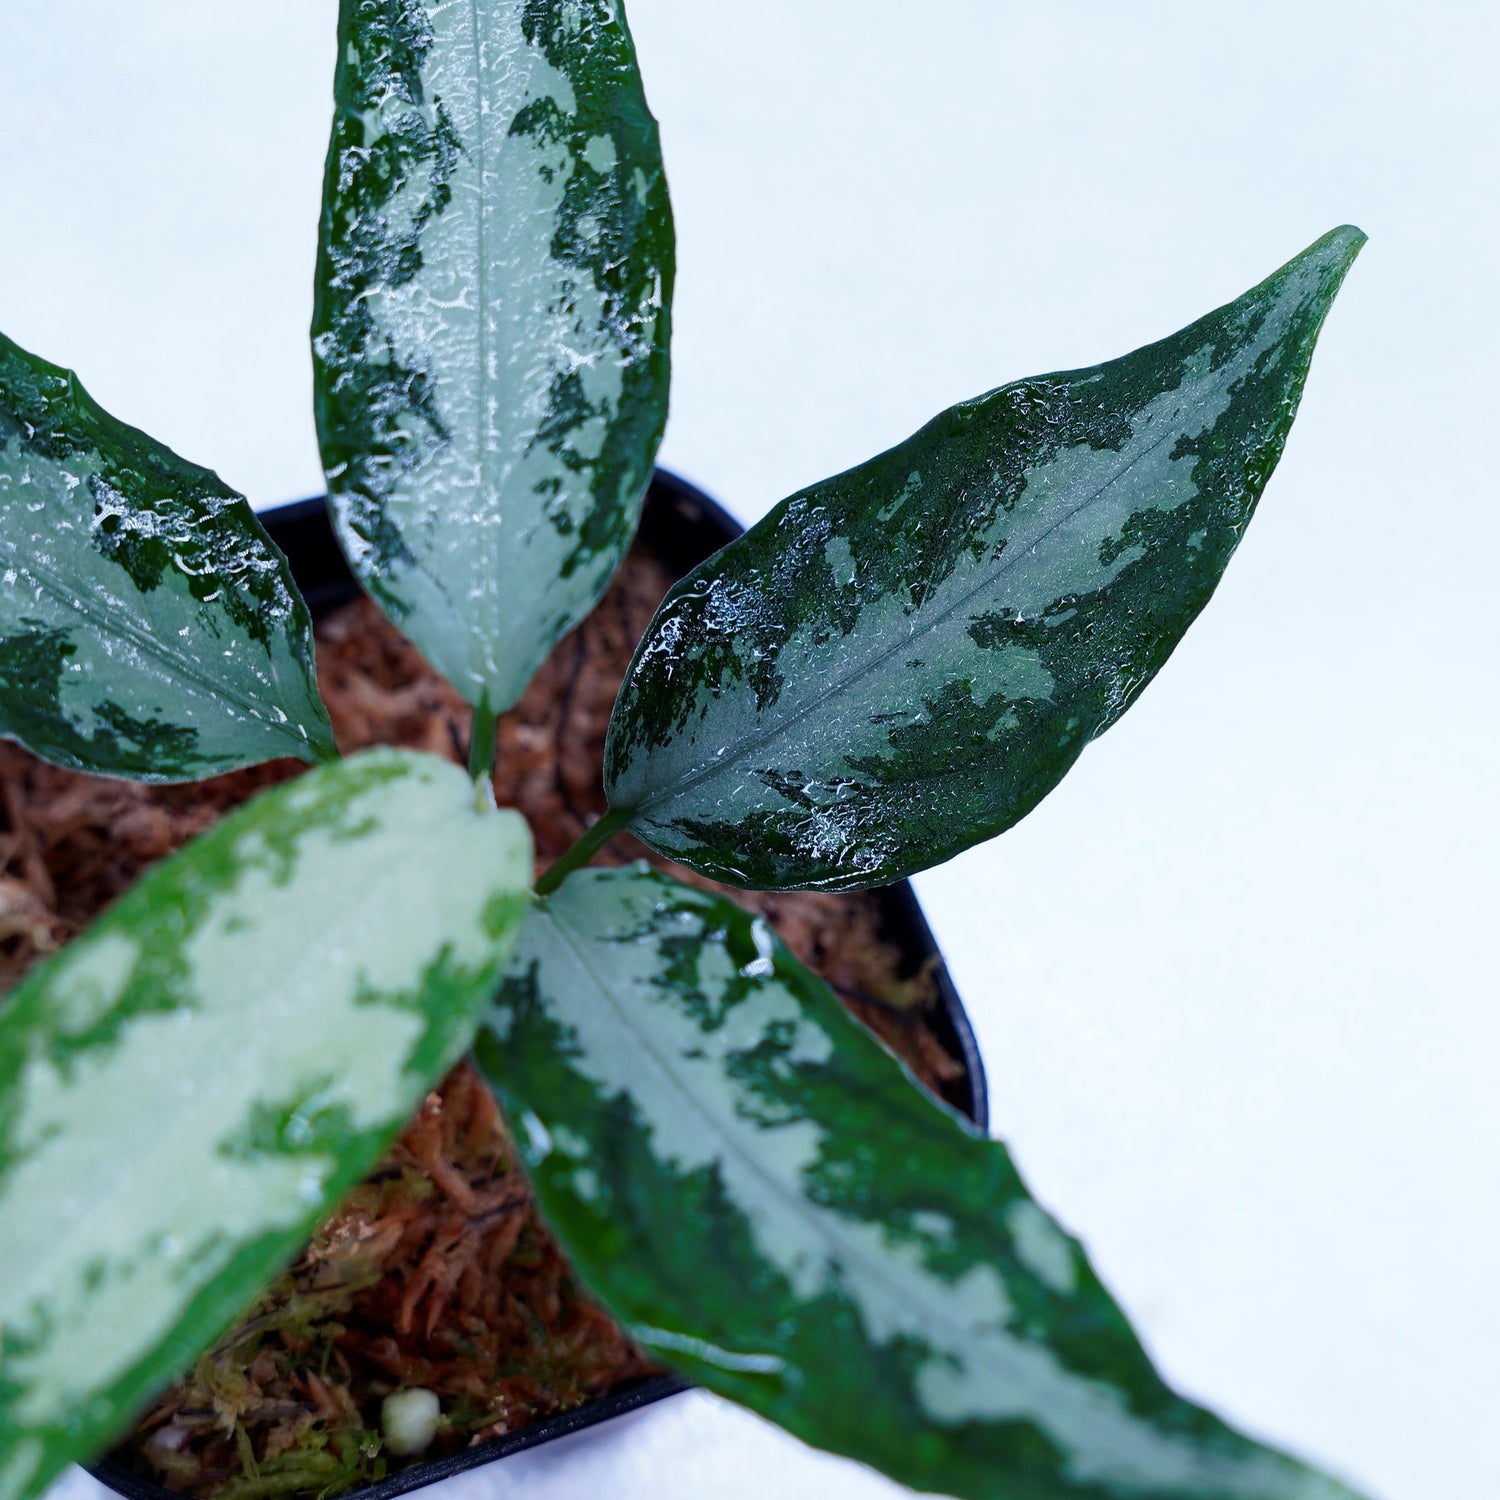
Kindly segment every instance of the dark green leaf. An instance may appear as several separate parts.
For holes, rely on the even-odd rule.
[[[438,1076],[466,1048],[529,902],[532,845],[519,815],[479,809],[468,776],[442,760],[408,752],[376,751],[319,770],[260,797],[152,872],[0,1008],[0,1500],[37,1496],[68,1461],[87,1459],[216,1338],[374,1161]]]
[[[665,420],[674,239],[655,123],[648,111],[620,4],[587,0],[342,0],[334,131],[328,167],[314,338],[318,421],[336,525],[355,570],[389,614],[468,700],[500,711],[517,699],[555,640],[589,611],[629,543]]]
[[[1257,288],[1173,337],[1097,368],[1021,381],[949,410],[891,452],[794,496],[672,590],[638,651],[611,723],[606,774],[611,802],[654,849],[727,882],[757,887],[850,889],[882,884],[942,861],[1018,821],[1061,779],[1087,743],[1116,721],[1154,675],[1214,590],[1283,449],[1323,317],[1365,236],[1349,227],[1332,232]]]
[[[654,1354],[820,1446],[863,1460],[916,1488],[982,1500],[1350,1500],[1344,1487],[1249,1441],[1167,1390],[1078,1247],[1029,1196],[1004,1147],[981,1137],[918,1089],[898,1063],[848,1017],[829,989],[777,944],[762,919],[641,867],[579,872],[530,914],[476,1056],[507,1101],[544,1213],[591,1287]]]
[[[61,766],[147,781],[187,781],[277,757],[327,758],[335,754],[330,726],[315,683],[311,621],[285,561],[244,500],[216,477],[109,416],[91,399],[71,372],[49,365],[0,336],[0,731]]]

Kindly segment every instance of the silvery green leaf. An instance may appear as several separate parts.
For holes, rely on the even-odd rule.
[[[830,990],[775,941],[765,923],[728,902],[640,867],[580,871],[531,912],[475,1056],[505,1099],[546,1218],[593,1289],[653,1354],[819,1446],[862,1460],[919,1489],[985,1500],[1352,1500],[1346,1487],[1242,1436],[1166,1388],[1078,1246],[1029,1195],[1004,1147],[981,1136],[919,1089],[898,1063],[849,1018]]]
[[[374,751],[318,770],[261,796],[147,875],[88,932],[27,978],[0,1012],[0,1500],[37,1496],[68,1461],[88,1458],[223,1331],[382,1151],[434,1081],[468,1045],[530,899],[531,839],[518,814],[479,809],[469,777],[444,761],[408,752]]]
[[[557,638],[588,613],[630,542],[665,420],[674,238],[655,122],[648,111],[619,0],[342,0],[334,128],[326,184],[314,343],[318,419],[336,529],[356,572],[396,623],[469,701],[501,711],[515,701]]]
[[[1278,459],[1297,408],[1319,327],[1364,235],[1349,227],[1336,229],[1251,292],[1172,337],[1099,367],[1024,380],[950,409],[892,451],[794,496],[671,591],[639,648],[612,721],[605,772],[611,803],[653,849],[722,880],[751,887],[851,889],[882,884],[938,863],[1016,823],[1063,777],[1087,743],[1116,721],[1151,679],[1211,595]]]
[[[311,621],[285,561],[244,500],[219,479],[102,411],[70,372],[48,364],[0,336],[0,732],[59,765],[145,781],[185,781],[284,756],[323,760],[335,754],[331,729],[315,683]]]

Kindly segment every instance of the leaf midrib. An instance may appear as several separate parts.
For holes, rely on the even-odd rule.
[[[302,747],[305,743],[292,728],[295,722],[289,715],[285,726],[264,717],[259,705],[235,689],[209,678],[192,658],[181,655],[160,639],[140,629],[127,619],[95,607],[94,603],[78,591],[64,585],[33,559],[23,558],[15,540],[0,532],[0,544],[10,555],[18,571],[33,578],[63,610],[77,614],[102,637],[117,636],[132,643],[145,655],[174,670],[212,698],[226,699],[242,710],[253,723]],[[267,651],[268,662],[274,660]]]
[[[950,603],[937,611],[930,620],[880,649],[788,715],[743,739],[738,747],[665,785],[662,789],[631,804],[627,810],[634,816],[679,796],[741,762],[855,684],[878,670],[883,664],[947,622],[1062,527],[1090,507],[1145,458],[1178,432],[1170,429],[1117,470],[1096,489],[1024,546],[1007,546],[991,571]]]
[[[594,970],[566,923],[553,912],[545,913],[563,939],[563,946],[587,979],[605,999],[623,1029],[635,1039],[644,1054],[667,1079],[728,1153],[737,1157],[758,1178],[772,1190],[772,1195],[790,1208],[793,1217],[801,1218],[819,1237],[833,1244],[849,1264],[859,1269],[886,1298],[899,1307],[910,1302],[909,1294],[889,1283],[882,1266],[870,1264],[861,1248],[836,1231],[837,1215],[829,1209],[827,1219],[812,1213],[804,1196],[789,1193],[779,1179],[767,1173],[753,1154],[737,1144],[735,1137],[721,1125],[719,1118],[683,1081],[647,1035],[634,1022],[627,1007],[616,1001],[610,987]],[[966,1345],[976,1337],[974,1327],[955,1324],[943,1312],[934,1309],[929,1321],[942,1325],[959,1345]],[[777,1266],[779,1276],[787,1274]]]
[[[469,0],[478,116],[476,124],[476,161],[478,176],[476,243],[478,341],[477,345],[478,398],[475,403],[476,442],[479,450],[479,487],[481,504],[487,503],[491,493],[494,454],[487,436],[489,417],[489,307],[490,271],[487,246],[488,194],[488,122],[491,112],[487,93],[478,0]],[[485,577],[494,578],[498,571],[498,528],[482,525],[480,532]],[[492,596],[496,610],[491,626],[493,640],[502,638],[498,596]],[[488,679],[493,675],[486,663],[482,676]]]
[[[481,506],[498,497],[499,485],[493,472],[497,456],[488,435],[490,392],[504,388],[504,381],[489,377],[490,342],[489,310],[494,268],[488,250],[490,121],[495,115],[487,89],[488,73],[481,61],[484,52],[479,0],[468,0],[476,110],[472,157],[477,180],[474,218],[476,357],[473,365],[474,443],[477,464],[476,493]],[[482,687],[495,680],[495,671],[482,652],[481,637],[462,602],[455,598],[445,569],[435,566],[433,548],[413,548],[412,562],[450,609],[460,634],[467,639],[470,682],[454,684],[477,706]],[[468,542],[480,559],[473,576],[492,579],[498,575],[502,527],[482,526],[467,529]],[[503,603],[498,594],[491,596],[490,641],[504,640],[506,623]],[[431,227],[439,227],[456,210],[460,200],[456,193],[445,209],[431,218]],[[422,485],[410,476],[397,486],[405,493],[420,497]],[[382,512],[390,514],[383,498]]]

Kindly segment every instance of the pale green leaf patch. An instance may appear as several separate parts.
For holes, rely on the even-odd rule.
[[[948,410],[889,453],[793,496],[671,591],[639,648],[611,723],[605,772],[611,805],[653,849],[724,881],[752,887],[850,889],[884,884],[942,861],[1021,819],[1141,693],[1213,592],[1279,458],[1299,402],[1320,326],[1365,236],[1351,227],[1333,231],[1249,293],[1164,341],[1098,367],[1023,380]]]
[[[648,111],[623,10],[608,0],[344,0],[314,326],[317,414],[336,532],[358,576],[407,635],[470,702],[501,712],[517,699],[555,641],[593,607],[632,537],[666,417],[674,237],[655,121]]]
[[[0,335],[0,732],[67,768],[148,781],[189,781],[280,756],[316,761],[335,755],[331,728],[316,686],[311,620],[284,558],[243,499],[215,476],[104,413],[70,372],[39,360]]]
[[[757,919],[729,902],[640,867],[579,871],[531,911],[475,1056],[510,1108],[542,1208],[590,1286],[646,1347],[708,1388],[750,1407],[814,1444],[864,1461],[915,1488],[982,1500],[1353,1500],[1347,1488],[1241,1435],[1165,1386],[1077,1244],[1031,1197],[1006,1152],[931,1099]]]
[[[21,1497],[39,1493],[69,1459],[88,1458],[225,1328],[379,1154],[437,1077],[467,1046],[530,900],[531,840],[520,816],[479,806],[464,772],[433,757],[380,749],[313,772],[256,799],[145,877],[95,925],[0,1004],[0,1452],[36,1456],[3,1473]]]

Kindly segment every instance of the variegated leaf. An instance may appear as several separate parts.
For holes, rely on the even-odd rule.
[[[1166,1388],[1075,1242],[1030,1198],[1004,1147],[981,1137],[919,1089],[896,1061],[850,1019],[829,989],[781,948],[760,918],[640,866],[579,872],[529,914],[494,1011],[475,1045],[480,1064],[506,1100],[544,1212],[590,1286],[648,1349],[712,1390],[747,1405],[816,1445],[866,1461],[909,1485],[975,1500],[1351,1500],[1347,1488],[1245,1438]]]
[[[1212,593],[1279,457],[1300,398],[1319,327],[1364,235],[1336,229],[1251,292],[1169,339],[1097,368],[1021,381],[949,410],[891,452],[794,496],[672,590],[638,651],[611,724],[606,773],[611,803],[652,848],[722,880],[753,887],[851,889],[881,884],[938,863],[1017,822],[1063,777],[1087,743],[1114,723],[1148,683]]]
[[[554,641],[589,611],[631,539],[665,420],[674,239],[655,123],[646,106],[629,31],[617,0],[342,0],[334,131],[328,167],[314,339],[318,420],[336,529],[356,572],[390,615],[469,701],[502,711],[519,697]]]
[[[215,476],[109,416],[86,393],[73,373],[43,362],[0,335],[0,732],[59,765],[145,781],[186,781],[282,756],[326,759],[336,753],[326,712],[316,689],[311,621],[284,559],[242,498]]]
[[[520,816],[478,807],[472,782],[449,763],[409,752],[375,751],[323,768],[261,796],[155,870],[0,1007],[0,1500],[36,1496],[69,1460],[88,1458],[220,1333],[379,1154],[437,1077],[468,1044],[530,899],[531,839]]]

